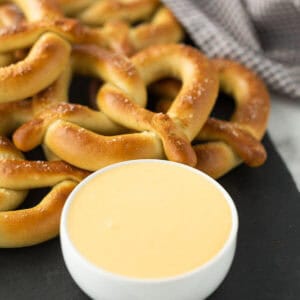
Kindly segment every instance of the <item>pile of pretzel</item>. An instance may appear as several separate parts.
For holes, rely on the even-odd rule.
[[[123,160],[147,158],[166,159],[190,165],[217,179],[244,161],[248,166],[259,166],[265,162],[266,152],[260,141],[266,130],[269,111],[269,96],[264,84],[254,73],[237,63],[223,59],[209,59],[196,49],[181,43],[184,37],[183,30],[169,10],[156,0],[22,0],[0,1],[0,247],[21,247],[40,243],[57,235],[61,210],[68,195],[79,182],[92,171]],[[73,104],[68,96],[71,79],[76,74],[98,78],[102,82],[95,95],[97,109],[90,108],[86,105]],[[210,117],[220,90],[231,95],[235,101],[235,110],[229,121]],[[19,209],[30,189],[51,187],[49,192],[35,207]],[[24,153],[41,146],[46,157],[43,161],[27,160]],[[150,111],[148,107],[148,89],[156,100],[155,108]]]

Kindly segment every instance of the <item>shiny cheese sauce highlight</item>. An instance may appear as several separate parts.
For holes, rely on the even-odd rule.
[[[205,263],[216,255],[224,245],[229,236],[232,225],[232,220],[230,208],[222,193],[207,179],[179,166],[154,162],[150,163],[142,162],[133,164],[125,164],[97,175],[80,188],[75,195],[70,207],[67,219],[67,227],[70,238],[77,250],[92,263],[109,272],[134,278],[151,279],[175,276],[191,271]]]

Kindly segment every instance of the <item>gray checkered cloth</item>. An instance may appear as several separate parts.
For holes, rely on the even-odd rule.
[[[193,40],[209,57],[225,57],[237,60],[254,70],[264,79],[271,89],[292,98],[300,99],[300,0],[164,0],[165,4],[173,11]]]

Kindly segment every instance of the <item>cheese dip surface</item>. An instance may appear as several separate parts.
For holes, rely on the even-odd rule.
[[[97,174],[84,184],[74,195],[67,217],[67,229],[71,240],[78,252],[93,264],[109,272],[134,278],[151,279],[175,276],[189,272],[209,261],[221,250],[228,238],[232,227],[232,217],[229,205],[221,191],[213,183],[211,179],[202,175],[190,168],[183,167],[178,164],[168,164],[155,161],[139,161],[133,164],[122,164]]]

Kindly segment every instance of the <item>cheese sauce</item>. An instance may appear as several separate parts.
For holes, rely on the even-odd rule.
[[[98,174],[84,185],[75,194],[67,218],[67,226],[69,235],[74,245],[80,253],[95,265],[107,271],[126,276],[137,278],[151,279],[174,276],[188,272],[202,265],[215,256],[224,245],[229,236],[232,225],[232,218],[230,208],[222,193],[206,178],[177,165],[143,161],[132,164],[124,164]]]

